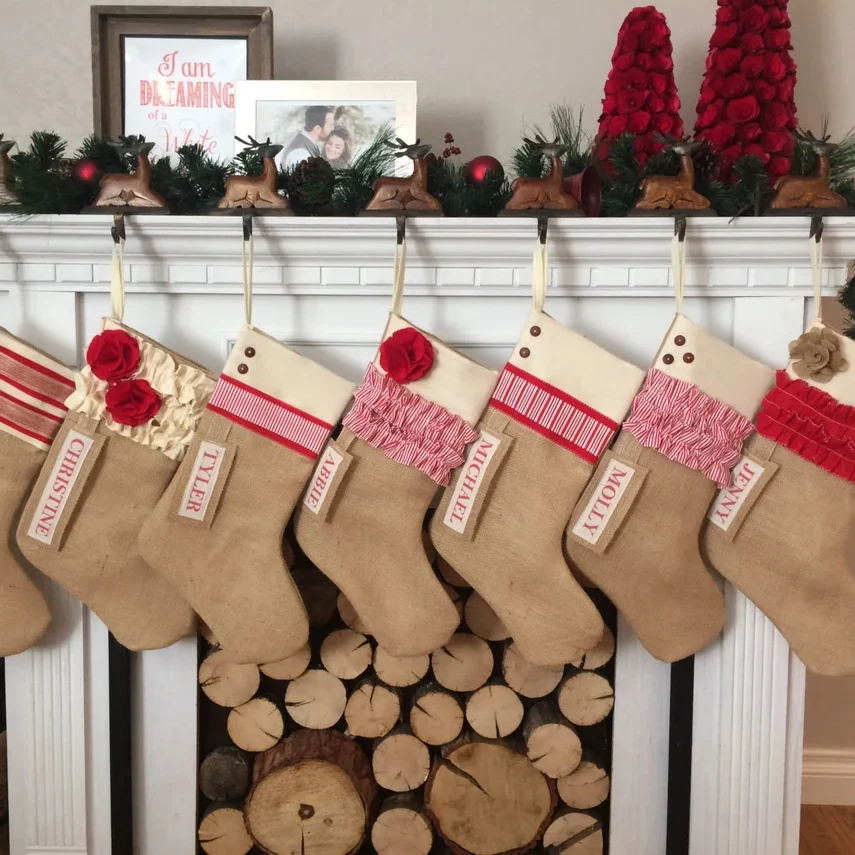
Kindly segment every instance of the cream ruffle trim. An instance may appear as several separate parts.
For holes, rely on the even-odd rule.
[[[181,461],[192,439],[215,382],[202,371],[190,365],[179,363],[166,351],[136,337],[140,347],[140,363],[132,378],[147,380],[162,399],[162,407],[150,422],[136,427],[115,423],[105,409],[105,394],[110,384],[95,377],[88,365],[74,375],[76,390],[65,402],[69,410],[103,422],[111,430],[140,444],[160,451],[172,460]]]

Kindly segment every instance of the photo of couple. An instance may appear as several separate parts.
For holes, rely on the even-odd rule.
[[[387,125],[395,126],[396,116],[395,101],[386,101],[348,104],[335,106],[301,102],[259,101],[256,108],[256,127],[259,138],[268,138],[285,146],[277,159],[280,168],[290,169],[311,157],[321,157],[335,169],[347,168],[365,147],[369,145]]]

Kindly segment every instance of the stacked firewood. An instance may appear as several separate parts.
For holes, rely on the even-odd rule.
[[[610,715],[614,700],[611,681],[616,640],[610,630],[597,648],[564,667],[537,667],[522,658],[495,612],[440,559],[438,569],[461,614],[461,627],[447,645],[430,655],[395,658],[374,642],[349,603],[312,567],[301,567],[295,574],[314,624],[312,643],[285,661],[256,665],[234,665],[211,637],[203,650],[198,679],[205,698],[201,714],[204,756],[199,775],[199,788],[207,801],[199,826],[200,848],[208,855],[244,855],[257,852],[275,855],[427,855],[431,853],[509,855],[531,851],[568,855],[601,855],[609,792]]]

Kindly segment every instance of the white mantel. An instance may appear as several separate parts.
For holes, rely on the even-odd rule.
[[[725,635],[696,659],[691,855],[797,855],[805,672],[764,616],[730,588]],[[46,585],[55,616],[54,628],[39,648],[7,661],[11,789],[12,855],[110,854],[106,633],[101,623],[56,586]],[[394,220],[256,219],[255,324],[357,380],[377,341],[389,304],[395,231]],[[409,264],[404,314],[497,368],[512,346],[528,309],[531,253],[536,232],[534,220],[425,220],[408,223]],[[807,221],[771,218],[730,223],[720,218],[689,222],[686,314],[773,367],[784,362],[787,342],[802,332],[811,292]],[[552,275],[547,311],[623,357],[645,366],[651,361],[674,310],[669,284],[671,219],[584,220],[552,221],[549,233]],[[242,322],[239,218],[146,217],[127,220],[127,323],[218,371]],[[0,324],[75,364],[109,306],[110,216],[12,218],[0,215]],[[195,850],[196,703],[195,644],[190,640],[167,650],[134,658],[135,824],[138,855],[191,855]],[[646,655],[625,625],[620,628],[616,684],[611,855],[665,855],[665,833],[670,669]],[[824,241],[827,286],[842,284],[846,262],[855,255],[855,219],[827,220]]]

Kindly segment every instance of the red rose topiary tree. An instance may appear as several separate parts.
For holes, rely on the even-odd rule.
[[[636,134],[636,154],[642,166],[652,154],[660,152],[663,146],[655,141],[654,132],[682,137],[683,125],[679,112],[681,106],[673,73],[671,34],[664,15],[651,6],[633,8],[626,18],[619,32],[617,44],[612,59],[612,67],[606,82],[597,140],[597,156],[603,160],[607,159],[611,141],[622,133]]]
[[[791,56],[790,25],[786,0],[718,0],[716,28],[712,38],[697,111],[696,136],[708,140],[720,157],[722,177],[726,179],[731,175],[733,163],[742,156],[755,155],[762,160],[772,181],[790,172],[794,147],[793,131],[797,125],[794,92],[796,80],[796,66]]]

